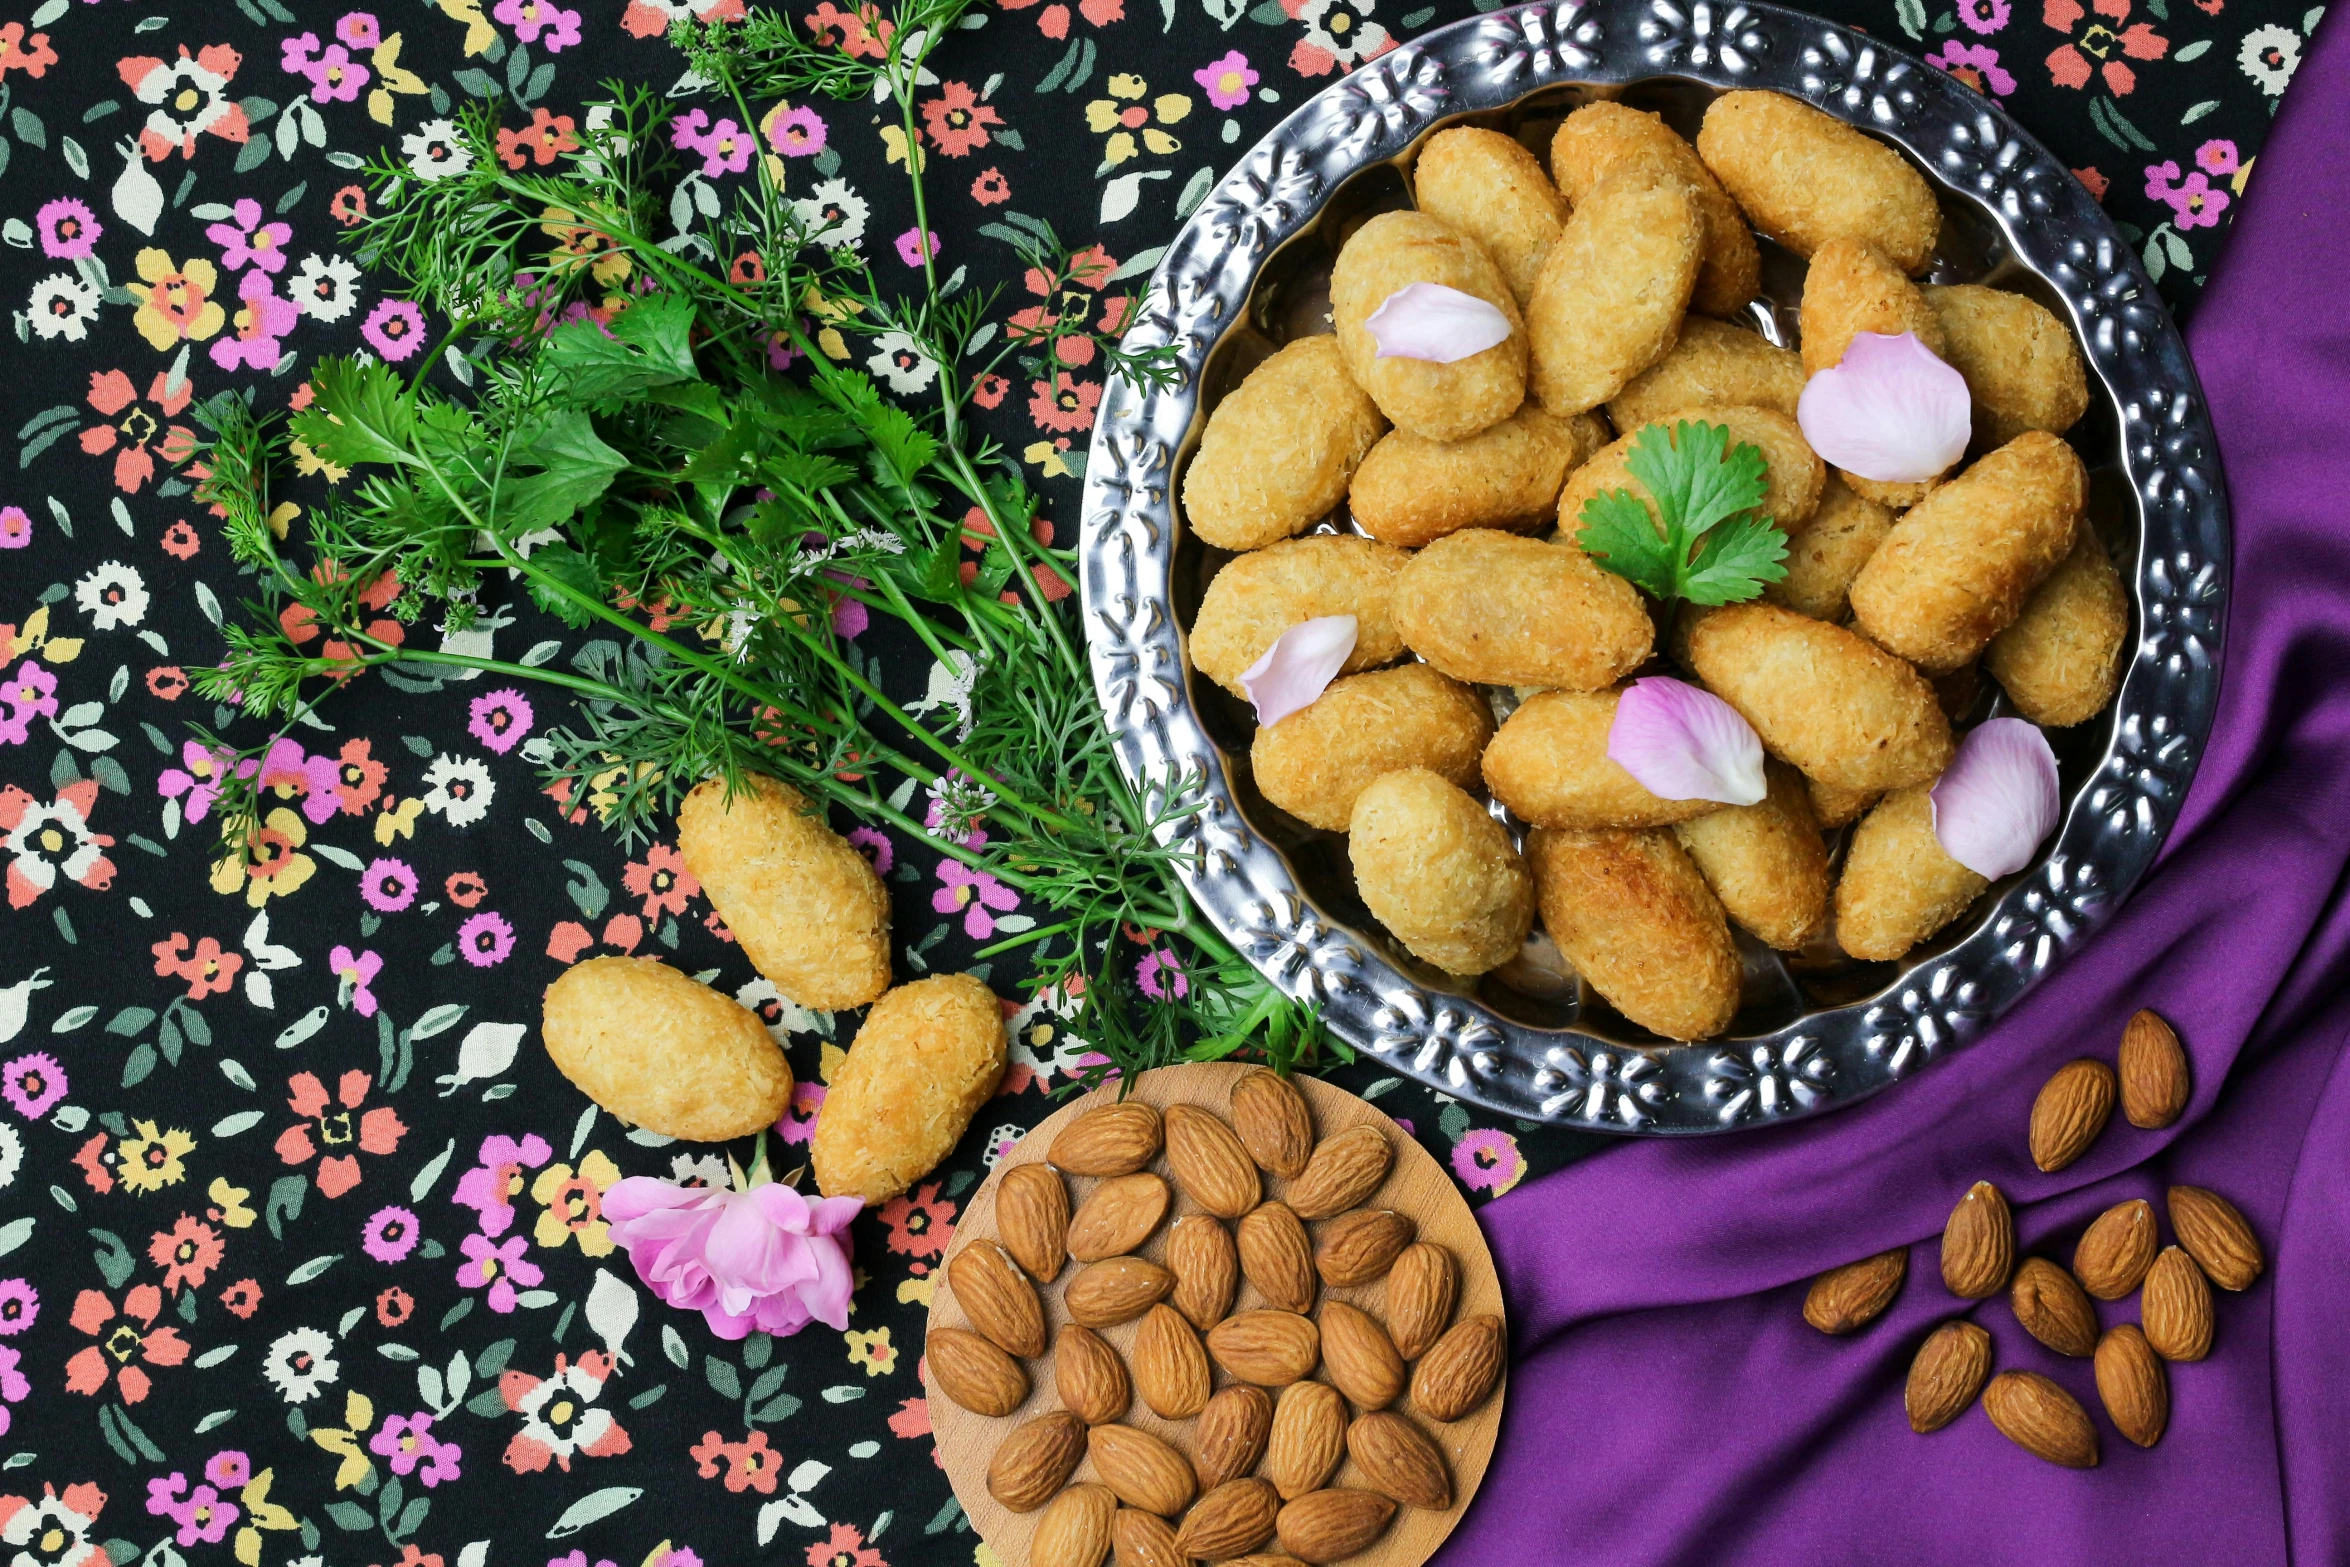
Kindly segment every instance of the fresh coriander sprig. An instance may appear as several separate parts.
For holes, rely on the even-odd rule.
[[[1605,490],[1584,502],[1577,540],[1604,567],[1661,600],[1683,599],[1709,606],[1746,601],[1785,576],[1786,535],[1759,509],[1767,494],[1765,457],[1752,443],[1732,444],[1727,428],[1702,421],[1647,425],[1636,435],[1626,461],[1631,474],[1646,488],[1653,506],[1626,489]]]

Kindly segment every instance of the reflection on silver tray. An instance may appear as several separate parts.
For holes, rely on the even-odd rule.
[[[1337,1034],[1410,1076],[1509,1115],[1614,1132],[1696,1134],[1786,1119],[1870,1094],[1973,1038],[2107,918],[2153,860],[2184,796],[2214,711],[2228,578],[2229,526],[2215,443],[2185,346],[2126,243],[2068,170],[1991,104],[1941,72],[1850,30],[1771,5],[1563,2],[1501,10],[1428,34],[1321,91],[1265,139],[1215,188],[1167,249],[1129,343],[1177,345],[1182,378],[1163,392],[1114,383],[1104,392],[1087,468],[1081,581],[1092,669],[1130,777],[1205,807],[1174,829],[1196,854],[1188,886],[1235,946],[1291,994],[1317,1002]],[[1224,559],[1178,525],[1174,497],[1209,407],[1280,341],[1327,327],[1326,278],[1339,241],[1367,214],[1408,203],[1408,160],[1429,133],[1456,122],[1516,130],[1604,96],[1656,111],[1688,135],[1716,93],[1737,87],[1786,91],[1894,144],[1929,176],[1946,214],[1930,280],[1988,282],[2029,294],[2070,320],[2091,367],[2092,408],[2069,437],[2092,469],[2091,515],[2132,587],[2135,649],[2116,704],[2090,723],[2055,733],[2067,809],[2053,847],[1901,964],[1862,964],[1820,951],[1781,959],[1748,941],[1745,1005],[1723,1039],[1683,1045],[1645,1034],[1579,985],[1541,936],[1503,973],[1465,981],[1416,962],[1382,931],[1356,898],[1341,836],[1313,832],[1262,800],[1249,777],[1247,708],[1188,670],[1182,639],[1208,580]],[[1776,341],[1791,342],[1804,263],[1764,240],[1764,293],[1752,321]],[[1974,717],[2003,709],[1989,682]]]

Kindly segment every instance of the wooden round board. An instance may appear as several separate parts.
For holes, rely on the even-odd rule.
[[[1365,1205],[1395,1209],[1416,1221],[1419,1239],[1443,1245],[1458,1262],[1461,1286],[1453,1320],[1481,1314],[1507,1317],[1491,1255],[1468,1205],[1446,1171],[1419,1144],[1369,1102],[1318,1079],[1297,1078],[1311,1111],[1317,1140],[1364,1122],[1379,1127],[1393,1142],[1396,1156],[1389,1177]],[[932,1386],[928,1404],[938,1454],[961,1506],[1005,1567],[1028,1567],[1030,1538],[1043,1511],[1017,1515],[1004,1507],[986,1489],[987,1468],[1001,1440],[1024,1421],[1059,1407],[1048,1357],[1023,1363],[1032,1383],[1028,1400],[1010,1416],[989,1419],[960,1408]],[[1454,1485],[1454,1506],[1440,1513],[1405,1507],[1372,1547],[1347,1560],[1362,1567],[1418,1567],[1447,1538],[1479,1487],[1495,1443],[1506,1387],[1506,1371],[1482,1406],[1447,1426],[1416,1415],[1407,1397],[1395,1407],[1412,1416],[1446,1454]],[[1002,1158],[969,1201],[942,1263],[926,1329],[969,1326],[945,1279],[944,1267],[965,1245],[996,1237],[994,1200],[1004,1170],[1044,1160],[1056,1133],[1081,1113],[1117,1098],[1114,1084],[1070,1103],[1036,1127]],[[1230,1063],[1198,1063],[1152,1071],[1135,1081],[1132,1096],[1157,1105],[1194,1104],[1228,1119],[1231,1084],[1248,1068]],[[1162,1437],[1190,1457],[1192,1420],[1162,1421],[1137,1397],[1123,1421]],[[1049,1338],[1068,1319],[1060,1295],[1080,1266],[1072,1261],[1052,1284],[1040,1287]],[[1135,1254],[1159,1261],[1173,1221],[1199,1209],[1177,1190],[1166,1219]],[[1382,1317],[1383,1282],[1321,1292]],[[1102,1336],[1128,1358],[1138,1321],[1102,1330]],[[1073,1210],[1100,1182],[1065,1175]],[[1239,1312],[1268,1304],[1244,1279],[1232,1309]],[[1369,1488],[1350,1458],[1330,1484]],[[1265,1174],[1266,1196],[1281,1197],[1287,1183]],[[1072,1481],[1097,1479],[1089,1459],[1081,1463]],[[1148,1168],[1167,1174],[1164,1153]],[[1232,1380],[1216,1368],[1217,1388]]]

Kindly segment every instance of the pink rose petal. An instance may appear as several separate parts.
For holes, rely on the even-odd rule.
[[[1964,737],[1952,762],[1930,793],[1935,837],[1951,858],[1988,879],[1997,880],[2023,868],[2059,821],[2061,810],[2056,759],[2040,729],[2022,719],[2000,718],[1985,722]]]
[[[1639,680],[1621,694],[1609,734],[1607,755],[1651,793],[1668,800],[1702,799],[1738,806],[1757,804],[1768,795],[1762,746],[1752,727],[1726,702],[1699,687],[1668,677],[1650,677]]]
[[[1408,358],[1439,363],[1454,363],[1508,340],[1512,331],[1506,314],[1488,301],[1437,283],[1411,283],[1389,294],[1364,324],[1378,345],[1377,358]]]
[[[1799,400],[1798,423],[1818,456],[1847,473],[1882,482],[1919,482],[1944,473],[1962,457],[1971,434],[1971,399],[1963,376],[1908,332],[1894,336],[1865,332],[1856,334],[1839,365],[1809,378]]]
[[[1289,627],[1239,679],[1255,708],[1260,724],[1269,726],[1316,701],[1356,648],[1357,617],[1345,615],[1310,619]]]

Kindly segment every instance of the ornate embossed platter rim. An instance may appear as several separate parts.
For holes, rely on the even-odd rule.
[[[1948,76],[1857,32],[1772,5],[1659,0],[1611,8],[1560,0],[1467,19],[1393,51],[1322,91],[1258,144],[1212,192],[1167,249],[1130,342],[1177,345],[1181,379],[1160,392],[1113,381],[1103,395],[1089,457],[1080,548],[1090,663],[1129,777],[1201,808],[1168,830],[1197,853],[1186,884],[1215,923],[1286,992],[1318,1003],[1339,1035],[1411,1077],[1510,1116],[1628,1134],[1703,1134],[1788,1119],[1867,1096],[1970,1041],[2104,922],[2153,861],[2186,793],[2215,709],[2229,565],[2229,526],[2214,437],[2184,344],[2129,247],[2067,168],[1993,106]],[[1963,939],[1905,968],[1878,992],[1758,1035],[1642,1049],[1576,1030],[1527,1026],[1469,997],[1429,990],[1311,900],[1285,856],[1244,818],[1217,747],[1192,704],[1173,605],[1176,461],[1198,417],[1202,373],[1220,340],[1245,320],[1260,265],[1308,228],[1349,175],[1397,157],[1435,126],[1561,86],[1621,87],[1656,78],[1788,92],[1900,146],[1946,190],[1975,203],[2071,318],[2098,389],[2119,413],[2119,457],[2139,535],[2132,591],[2138,633],[2103,756],[2071,797],[2055,845],[2006,887]]]

